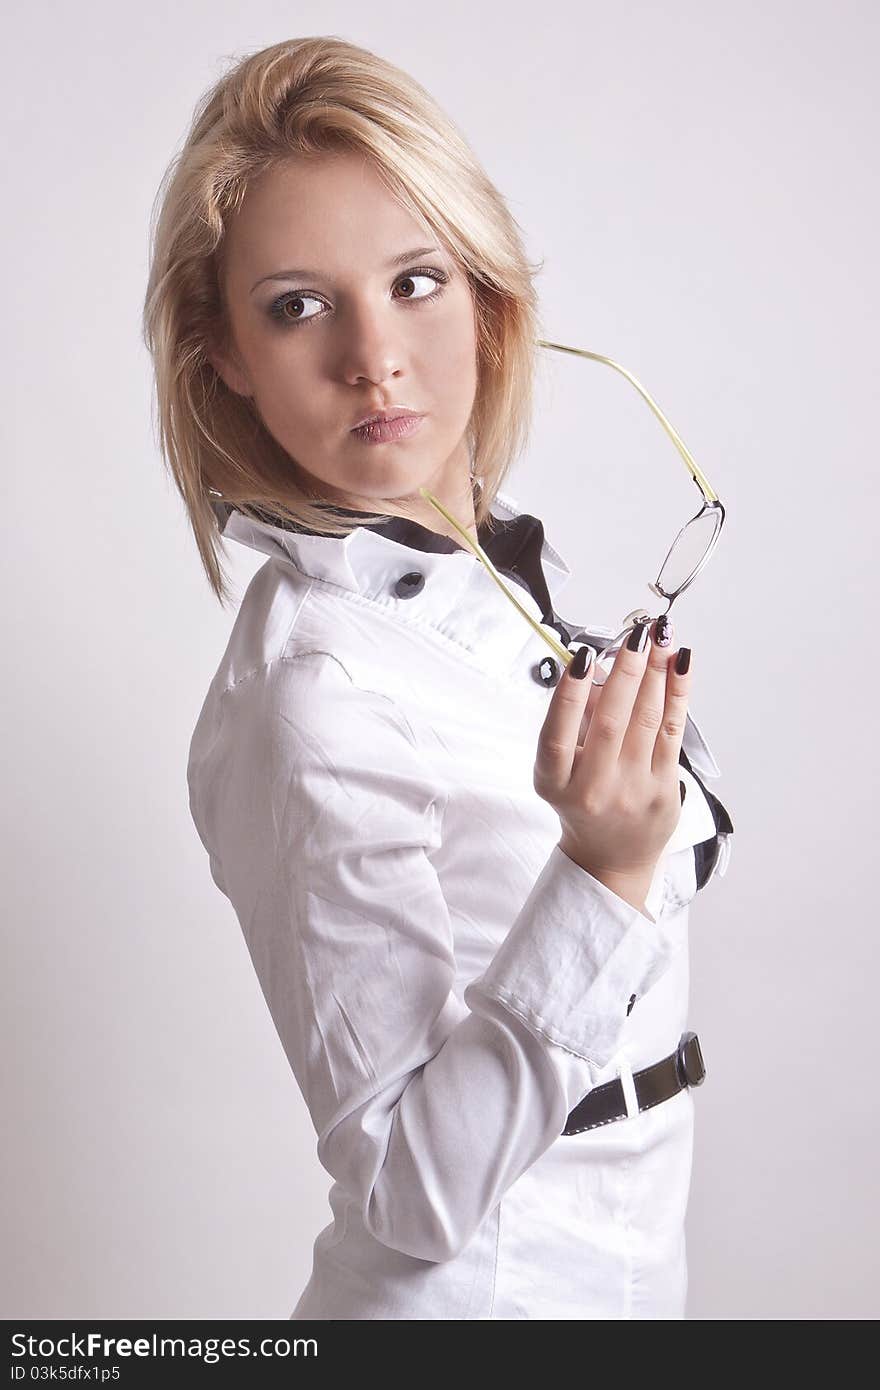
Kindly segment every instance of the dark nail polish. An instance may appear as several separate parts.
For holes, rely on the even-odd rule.
[[[677,654],[676,663],[676,672],[681,675],[686,674],[689,668],[690,663],[691,649],[686,647],[682,647]]]
[[[589,663],[593,653],[593,650],[590,645],[585,643],[577,650],[568,666],[569,673],[576,679],[583,679],[586,675]]]
[[[647,641],[649,630],[649,626],[647,622],[643,621],[637,621],[627,641],[627,648],[632,651],[643,651]]]
[[[680,780],[680,795],[681,803],[683,804],[686,794],[686,786],[684,782]]]
[[[654,637],[655,643],[659,646],[665,646],[669,645],[671,637],[671,627],[668,615],[662,614],[656,619]]]

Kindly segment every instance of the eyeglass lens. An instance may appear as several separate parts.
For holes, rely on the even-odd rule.
[[[720,522],[718,512],[710,511],[699,515],[689,521],[679,534],[664,563],[658,579],[658,586],[668,594],[676,594],[688,579],[694,574],[713,542]]]
[[[675,596],[686,582],[692,577],[713,545],[720,523],[718,512],[702,513],[689,521],[679,534],[664,562],[657,584],[666,594]],[[604,683],[612,668],[617,652],[626,640],[632,627],[630,622],[597,656],[593,671],[593,682],[600,685]]]

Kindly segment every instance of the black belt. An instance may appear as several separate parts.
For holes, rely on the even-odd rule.
[[[682,1034],[676,1051],[660,1061],[632,1075],[640,1112],[650,1108],[670,1098],[686,1087],[699,1085],[703,1082],[706,1072],[698,1037],[695,1032],[687,1031]],[[628,1112],[621,1079],[616,1078],[591,1090],[569,1115],[562,1135],[571,1135],[627,1117]]]

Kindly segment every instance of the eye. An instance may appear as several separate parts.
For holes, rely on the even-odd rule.
[[[405,294],[403,298],[431,299],[440,294],[442,285],[446,283],[446,277],[437,271],[420,270],[409,272],[396,283],[410,286],[420,279],[435,287],[427,293],[422,295]]]
[[[319,310],[305,313],[304,306],[311,302],[321,307],[323,301],[316,296],[302,291],[287,291],[272,302],[269,310],[270,316],[287,328],[305,323],[315,323],[325,316]],[[398,298],[424,303],[434,300],[441,295],[449,277],[443,271],[428,267],[421,267],[408,272],[397,280],[397,286],[411,287],[422,281],[427,282],[429,288],[427,293],[416,293],[408,291]]]
[[[320,305],[321,301],[314,296],[298,292],[287,292],[274,300],[270,307],[270,315],[286,325],[310,321],[318,317],[317,313],[308,314],[299,312],[300,307],[310,302]],[[298,311],[288,313],[288,309]]]

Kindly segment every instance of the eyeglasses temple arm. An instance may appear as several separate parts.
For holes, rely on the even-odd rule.
[[[536,339],[538,346],[585,357],[605,364],[615,369],[627,378],[639,392],[672,440],[706,501],[718,501],[717,494],[699,468],[683,441],[655,401],[628,370],[608,357],[592,352],[540,339]]]
[[[497,584],[530,625],[555,653],[566,665],[573,659],[574,653],[570,651],[551,635],[547,628],[537,622],[518,600],[500,576],[483,548],[468,533],[456,519],[426,487],[420,486],[419,491],[424,498],[438,510],[455,529],[467,546],[481,561]]]

